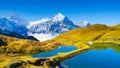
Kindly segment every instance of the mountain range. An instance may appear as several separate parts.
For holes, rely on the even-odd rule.
[[[86,27],[91,25],[86,21],[84,21],[79,25],[75,25],[68,17],[63,15],[64,14],[59,13],[57,14],[52,18],[51,19],[47,18],[44,18],[41,20],[30,22],[27,21],[21,18],[17,15],[15,14],[11,14],[10,16],[2,18],[0,18],[0,34],[2,34],[15,37],[27,39],[31,39],[36,40],[36,39],[40,41],[44,41],[47,40],[52,39],[60,34],[61,34],[67,31],[72,30],[76,28],[81,28]]]
[[[28,28],[27,30],[26,25],[21,24],[23,23],[27,23],[25,20],[14,14],[11,15],[7,17],[1,18],[0,19],[0,34],[1,34],[5,35],[19,38],[28,39],[37,40],[37,39],[31,36],[28,36],[27,31],[28,33]]]
[[[51,19],[47,18],[43,18],[42,20],[35,21],[30,23],[27,27],[29,29],[29,33],[28,31],[29,35],[33,36],[39,40],[42,41],[49,39],[51,39],[57,36],[58,36],[58,35],[70,30],[74,30],[72,29],[83,27],[90,26],[90,24],[86,21],[83,22],[79,25],[75,25],[68,17],[63,15],[64,14],[59,13],[57,14],[52,18]]]

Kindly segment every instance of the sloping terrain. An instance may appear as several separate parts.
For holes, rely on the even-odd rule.
[[[47,51],[52,50],[58,47],[60,46],[58,45],[74,45],[79,49],[77,50],[66,53],[60,53],[56,56],[53,56],[53,58],[59,57],[61,58],[68,57],[68,58],[75,54],[77,54],[77,52],[81,52],[80,48],[81,49],[87,47],[88,50],[89,48],[90,47],[85,44],[94,43],[105,43],[116,44],[120,44],[120,34],[119,36],[120,30],[120,26],[119,24],[114,26],[107,26],[103,24],[97,24],[84,28],[78,28],[64,33],[55,38],[55,39],[42,42],[41,43],[37,41],[31,40],[17,39],[19,38],[10,37],[2,35],[0,35],[0,52],[3,53],[0,57],[4,57],[4,58],[0,60],[2,66],[0,67],[6,67],[11,68],[16,66],[22,68],[40,68],[49,68],[47,67],[51,65],[54,66],[58,64],[54,64],[53,59],[52,61],[48,59],[44,58],[45,59],[37,58],[33,59],[32,57],[28,56],[21,56],[21,54],[32,53],[37,53],[43,51]],[[104,49],[108,47],[110,47],[117,51],[119,51],[119,45],[115,45],[118,47],[114,47],[113,45],[98,45],[98,44],[94,46],[89,46],[93,49]],[[14,60],[13,62],[9,62],[12,60]],[[45,62],[45,66],[44,64],[43,62]]]
[[[54,17],[50,19],[46,18],[44,18],[41,20],[32,22],[27,26],[29,30],[28,33],[30,36],[34,36],[36,38],[40,41],[43,41],[52,39],[60,34],[70,30],[72,30],[76,28],[79,28],[80,26],[74,24],[69,18],[65,16],[60,13],[58,13],[58,14],[54,16]],[[89,24],[87,23],[83,23],[85,24],[81,24],[82,27],[82,25],[85,26],[90,26],[86,24]]]
[[[1,18],[0,19],[0,34],[1,34],[14,37],[25,39],[27,39],[38,40],[32,36],[28,36],[27,32],[28,34],[28,28],[27,30],[26,26],[28,22],[18,16],[14,14],[11,15],[7,17]]]
[[[20,38],[11,37],[3,35],[0,34],[0,53],[10,53],[14,54],[15,53],[20,53],[18,54],[22,53],[20,54],[29,53],[36,53],[46,51],[52,50],[58,47],[57,44],[49,42],[48,40],[48,42],[44,42],[40,43],[39,41],[32,40],[18,39]],[[54,44],[56,45],[53,45]]]
[[[79,42],[86,43],[90,43],[88,42],[95,43],[104,43],[102,42],[107,43],[108,42],[109,43],[113,43],[114,42],[118,44],[119,44],[120,40],[120,25],[119,24],[115,26],[107,26],[103,24],[95,24],[86,28],[80,28],[69,31],[62,34],[55,38],[54,41],[57,42],[67,45],[72,45]]]

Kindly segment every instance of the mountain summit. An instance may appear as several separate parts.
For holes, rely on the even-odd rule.
[[[77,28],[79,28],[79,26],[75,25],[72,21],[68,19],[69,18],[60,13],[59,13],[57,14],[51,19],[45,19],[47,18],[37,21],[33,22],[29,25],[27,26],[29,30],[29,34],[33,36],[36,36],[37,33],[37,37],[35,37],[41,41],[45,41],[43,40],[41,40],[41,35],[43,39],[43,35],[46,35],[50,37],[50,39],[54,37],[55,37],[55,36],[70,30]]]
[[[64,19],[66,17],[61,13],[59,13],[53,17],[53,21],[60,21]]]
[[[81,22],[79,26],[82,28],[84,28],[91,25],[88,21],[84,21],[82,22]]]
[[[10,16],[4,18],[0,18],[0,30],[1,30],[0,34],[9,35],[7,36],[12,36],[20,38],[33,39],[37,38],[38,40],[43,41],[50,39],[52,39],[60,34],[61,34],[67,31],[72,30],[76,28],[78,28],[82,27],[82,28],[90,25],[87,21],[83,21],[79,26],[74,24],[69,18],[61,13],[57,13],[55,16],[49,19],[50,18],[44,18],[40,20],[31,22],[29,22],[21,18],[19,18],[21,17],[15,14],[11,14]],[[34,36],[35,38],[31,37]]]
[[[0,18],[0,34],[7,35],[7,36],[11,36],[21,38],[28,39],[32,39],[36,40],[34,37],[28,36],[27,31],[28,33],[28,29],[27,29],[25,24],[23,23],[27,23],[25,20],[14,14],[13,14],[9,16],[4,18]]]
[[[19,15],[12,13],[11,15],[6,18],[10,21],[12,21],[20,25],[26,26],[26,24],[27,26],[29,22],[21,18],[20,17]]]

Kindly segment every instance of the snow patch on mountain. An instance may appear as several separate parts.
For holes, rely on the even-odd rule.
[[[60,34],[73,29],[78,28],[80,27],[76,25],[72,22],[72,21],[68,19],[69,18],[65,16],[60,13],[58,13],[58,14],[54,16],[54,17],[50,19],[45,19],[47,18],[38,21],[32,22],[26,27],[29,29],[29,33],[33,36],[40,40],[41,42],[43,38],[46,39],[44,38],[48,39],[46,37],[50,38],[48,37],[49,35],[51,39],[52,38]],[[37,34],[39,37],[36,37]],[[44,33],[44,37],[43,35]]]
[[[6,35],[18,37],[21,38],[19,37],[25,38],[23,37],[28,38],[26,37],[31,36],[32,39],[32,35],[33,36],[40,40],[40,41],[44,41],[50,39],[51,39],[59,35],[60,34],[70,30],[72,30],[76,28],[81,28],[81,27],[83,28],[89,26],[90,26],[89,22],[85,21],[82,22],[79,26],[74,24],[69,18],[65,16],[61,13],[56,14],[53,18],[49,19],[50,18],[44,18],[40,20],[36,21],[29,22],[21,18],[17,15],[16,14],[12,14],[9,16],[4,18],[0,18],[0,32],[1,30],[0,34],[4,34]]]
[[[29,33],[30,36],[33,36],[40,41],[50,40],[54,38],[60,34],[53,35],[51,34],[42,34],[44,33],[39,34],[35,33],[37,34],[33,34]]]
[[[12,14],[6,18],[10,21],[12,21],[16,23],[16,24],[24,26],[28,25],[29,22],[21,18],[17,15],[16,14]]]
[[[54,16],[52,20],[53,22],[58,21],[60,21],[64,19],[66,17],[60,13],[58,13],[58,14]]]
[[[28,30],[25,26],[18,24],[14,21],[12,21],[6,18],[0,18],[0,29],[2,30],[6,30],[12,32],[14,32],[20,34],[26,35]]]
[[[43,18],[43,19],[36,21],[32,21],[28,24],[30,25],[27,25],[27,28],[29,28],[37,24],[45,23],[46,22],[50,20],[49,18]]]
[[[82,22],[81,22],[79,26],[82,28],[84,28],[91,25],[88,21],[84,21]]]
[[[34,37],[30,36],[28,36],[27,32],[28,34],[28,29],[26,27],[27,24],[24,23],[27,23],[25,20],[14,14],[15,15],[11,14],[13,15],[8,16],[10,17],[0,18],[0,34],[7,35],[7,36],[11,36],[21,38],[28,39],[32,39],[36,40]]]

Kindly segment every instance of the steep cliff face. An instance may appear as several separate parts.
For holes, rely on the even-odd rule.
[[[29,30],[29,34],[35,37],[41,41],[47,40],[48,39],[52,39],[60,34],[73,29],[78,28],[81,26],[75,25],[71,20],[67,19],[69,18],[65,16],[60,13],[59,13],[56,15],[51,19],[45,18],[41,20],[30,23],[31,24],[27,26]]]

